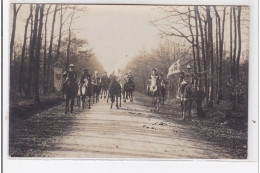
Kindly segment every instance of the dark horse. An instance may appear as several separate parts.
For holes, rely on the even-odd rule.
[[[108,87],[108,85],[110,82],[108,78],[102,77],[101,80],[101,100],[103,96],[105,99],[106,99]]]
[[[67,112],[73,113],[74,99],[76,97],[77,93],[77,88],[78,88],[76,83],[69,81],[68,82],[64,84],[64,89],[66,97],[66,101],[65,114],[69,113]],[[70,109],[69,111],[69,107],[70,105]]]
[[[193,102],[194,96],[194,92],[193,85],[189,82],[187,83],[185,83],[180,86],[180,92],[181,106],[183,119],[185,119],[186,112],[188,111],[188,117],[190,120],[191,116],[191,107]]]
[[[162,105],[164,105],[166,93],[166,89],[167,81],[163,80],[162,80],[159,87],[160,89],[160,95],[161,97]]]
[[[115,77],[112,77],[110,84],[108,86],[108,94],[107,103],[108,101],[109,97],[111,101],[111,105],[110,107],[112,110],[113,104],[116,100],[116,105],[117,109],[119,109],[119,105],[121,108],[121,87],[119,83],[116,79]],[[118,99],[120,99],[120,105],[118,103]]]
[[[133,102],[133,92],[135,89],[135,85],[132,79],[133,78],[129,78],[125,84],[124,85],[123,94],[124,102],[126,102],[126,99],[130,98],[130,102]]]
[[[93,103],[95,103],[99,102],[99,97],[101,90],[101,82],[100,78],[96,78],[98,79],[94,79],[93,86]]]
[[[88,109],[90,109],[91,108],[90,103],[91,105],[91,101],[92,91],[93,93],[92,89],[92,85],[90,79],[84,79],[84,82],[81,88],[80,90],[80,88],[78,89],[77,104],[79,106],[84,110],[85,104],[85,100],[87,96],[88,98]]]

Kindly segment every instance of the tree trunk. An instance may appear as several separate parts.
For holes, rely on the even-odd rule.
[[[236,73],[238,82],[240,80],[239,75],[239,67],[241,52],[241,29],[240,22],[241,10],[241,6],[239,6],[238,9],[238,27],[237,25],[238,29],[238,51],[237,60],[237,64],[236,64],[237,66],[236,71],[237,69]]]
[[[52,53],[53,41],[54,29],[56,16],[57,10],[58,5],[55,5],[54,14],[53,16],[52,27],[50,41],[49,51],[48,58],[47,74],[46,75],[47,79],[46,77],[46,91],[49,89],[47,88],[51,86],[49,86],[50,80],[50,70],[52,62]]]
[[[55,62],[59,61],[60,52],[61,40],[62,34],[63,20],[63,15],[62,6],[61,4],[60,11],[60,20],[59,35],[57,47],[57,53],[56,57]]]
[[[208,23],[209,22],[205,21],[205,28],[204,26],[205,34],[205,42],[206,52],[205,50],[206,56],[206,64],[205,64],[207,67],[207,71],[208,69],[207,73],[209,74],[210,77],[209,70],[210,69],[209,64],[210,60],[209,59],[209,52],[208,37]],[[209,102],[209,87],[210,83],[209,82],[208,77],[207,75],[207,79],[208,83],[207,81],[206,92],[206,101],[208,105]]]
[[[52,5],[51,4],[47,10],[45,22],[45,33],[44,48],[44,57],[43,72],[43,93],[45,96],[47,91],[46,82],[46,73],[47,57],[47,24],[49,11]]]
[[[220,42],[219,55],[219,84],[218,89],[219,87],[218,95],[217,101],[218,99],[218,101],[223,100],[223,54],[224,38],[224,34],[225,28],[224,30],[225,23],[225,19],[226,7],[224,7],[222,23],[222,32],[220,32],[220,22],[219,25],[219,38]]]
[[[74,13],[73,11],[73,14],[71,16],[71,20],[69,26],[69,35],[68,42],[67,51],[67,55],[66,68],[68,69],[70,61],[70,52],[71,38],[71,27],[73,19]]]
[[[214,93],[213,74],[214,75],[213,53],[213,34],[212,19],[210,13],[210,6],[207,6],[206,9],[207,13],[208,29],[208,39],[210,51],[209,50],[210,64],[211,73],[210,82],[211,87],[210,90],[210,96],[209,107],[213,107]]]
[[[203,30],[200,14],[198,10],[197,11],[196,10],[199,21],[200,32],[201,40],[202,55],[203,63],[203,67],[204,73],[203,71],[204,77],[204,79],[205,91],[207,95],[206,89],[207,91],[208,86],[207,88],[208,84],[207,79],[207,68],[206,55],[205,48],[204,43],[205,45],[204,36]]]
[[[191,12],[190,7],[188,7],[189,13],[189,18],[188,16],[189,24],[189,29],[191,34],[192,40],[192,44],[193,58],[193,63],[195,76],[197,76],[196,61],[195,45],[194,36],[192,29],[191,23],[190,18],[191,20]]]
[[[12,58],[13,50],[14,43],[15,37],[16,23],[17,15],[21,7],[21,4],[18,8],[17,10],[16,8],[16,4],[13,4],[13,22],[12,31],[10,45],[10,58]]]
[[[43,18],[44,14],[43,15],[44,9],[45,4],[42,4],[41,7],[38,3],[36,6],[36,8],[40,8],[40,12],[39,27],[38,33],[36,46],[35,61],[35,96],[34,100],[37,105],[40,101],[39,92],[39,78],[40,62],[40,52],[42,39],[41,38],[43,22]]]
[[[35,52],[35,47],[37,34],[38,18],[39,8],[40,7],[36,6],[35,15],[34,23],[34,27],[33,32],[32,39],[30,47],[29,62],[28,78],[27,83],[26,96],[29,97],[31,96],[31,92],[32,78],[34,70],[35,70],[33,64],[34,66]]]
[[[218,39],[219,29],[220,31],[219,25],[220,27],[220,21],[216,7],[215,5],[214,7],[216,18],[215,17],[216,25],[215,24],[216,33],[215,31],[216,36],[215,34],[216,44],[215,48],[216,50],[216,76],[217,74],[216,78],[217,82],[216,83],[216,97],[218,98],[218,93],[219,87],[218,89],[219,83],[219,42],[220,40]],[[217,102],[215,103],[219,104],[218,99]]]
[[[32,3],[30,6],[30,12],[29,16],[26,21],[24,36],[23,49],[22,47],[21,63],[20,67],[19,80],[19,90],[20,96],[22,95],[23,81],[23,72],[24,74],[23,70],[24,66],[25,53],[26,47],[27,33],[28,25],[30,20],[32,16]]]
[[[198,18],[196,10],[197,12],[198,10],[198,6],[194,6],[195,14],[195,21],[196,37],[196,53],[197,59],[198,73],[199,75],[197,76],[199,79],[199,83],[200,81],[200,76],[201,71],[200,60],[200,54],[199,39],[199,33],[197,18]]]
[[[236,65],[236,58],[237,44],[237,32],[236,17],[236,12],[235,7],[233,7],[233,11],[234,25],[234,49],[233,60],[232,65],[233,63],[233,74],[235,81],[236,79],[236,70],[237,72]]]
[[[230,7],[230,58],[231,72],[231,79],[233,79],[233,65],[232,64],[233,60],[232,62],[233,55],[232,51],[233,53],[233,46],[232,48],[233,43],[231,42],[233,42],[232,37],[233,32],[232,29],[232,8],[234,7]]]

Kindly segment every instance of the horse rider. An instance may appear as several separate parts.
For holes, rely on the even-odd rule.
[[[101,79],[102,83],[107,84],[108,84],[108,77],[107,72],[103,72],[105,73],[101,76]]]
[[[154,92],[158,90],[160,76],[158,74],[158,70],[157,68],[153,68],[152,71],[152,73],[149,79],[150,85],[149,90],[150,92]],[[155,83],[153,82],[154,80],[155,82]]]
[[[100,84],[101,80],[101,77],[100,79],[98,71],[95,71],[93,78],[93,84],[96,85]]]
[[[133,82],[133,77],[130,69],[127,74],[127,81],[132,80]]]
[[[160,76],[158,74],[158,69],[157,68],[153,68],[152,71],[152,73],[149,80],[150,81],[154,78],[156,78],[157,82],[158,85],[159,83]]]
[[[77,77],[77,73],[75,72],[74,67],[75,67],[74,64],[70,64],[69,66],[69,70],[64,72],[63,74],[63,78],[65,79],[63,83],[62,92],[64,98],[65,90],[65,84],[66,86],[69,82],[74,85],[75,84],[76,84]]]
[[[80,90],[82,96],[82,87],[84,83],[85,78],[86,79],[89,80],[90,74],[89,76],[88,69],[84,69],[80,77],[79,84],[78,83]]]

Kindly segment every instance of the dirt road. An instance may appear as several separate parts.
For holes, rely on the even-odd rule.
[[[121,109],[110,109],[109,105],[104,100],[100,100],[100,102],[93,105],[91,110],[81,111],[71,115],[65,115],[55,112],[63,110],[61,106],[53,108],[47,111],[55,113],[43,115],[39,114],[32,118],[26,121],[19,121],[20,129],[13,129],[11,133],[10,146],[10,155],[15,157],[20,156],[39,157],[70,158],[154,158],[177,159],[190,159],[194,158],[201,159],[206,159],[231,158],[227,151],[209,142],[196,138],[196,134],[186,128],[182,125],[171,122],[164,121],[157,115],[150,112],[149,108],[142,106],[138,102],[122,104]]]

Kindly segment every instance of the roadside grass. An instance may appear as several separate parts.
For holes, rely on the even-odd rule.
[[[206,117],[202,119],[198,119],[196,115],[196,105],[197,104],[193,103],[192,112],[192,120],[181,120],[181,109],[179,100],[175,99],[170,99],[166,100],[165,105],[160,107],[160,111],[157,113],[158,117],[165,121],[174,122],[182,125],[191,132],[190,137],[197,138],[215,143],[221,147],[224,147],[233,157],[233,159],[247,159],[247,150],[248,128],[248,116],[246,108],[241,105],[237,105],[238,108],[237,111],[231,111],[231,104],[227,101],[223,101],[218,105],[215,104],[213,108],[204,107]],[[152,108],[151,101],[150,97],[140,93],[135,92],[135,99],[143,105],[149,107],[150,110]]]

